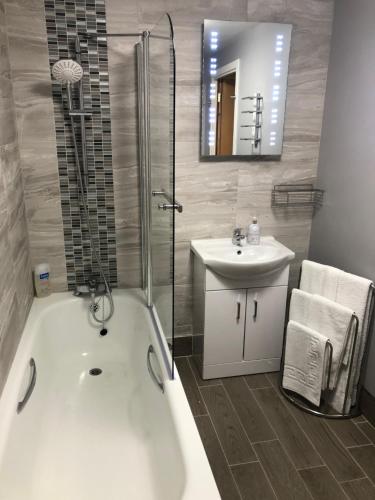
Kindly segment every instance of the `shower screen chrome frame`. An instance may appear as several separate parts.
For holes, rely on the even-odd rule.
[[[139,37],[140,39],[135,46],[137,65],[138,93],[137,99],[138,123],[138,143],[140,186],[141,215],[142,275],[142,288],[145,292],[146,303],[148,307],[163,357],[164,364],[170,379],[174,378],[174,353],[173,330],[172,333],[172,346],[170,347],[163,333],[163,329],[153,302],[152,291],[152,279],[153,275],[151,253],[151,231],[152,227],[151,208],[152,193],[151,188],[151,162],[150,139],[150,105],[149,82],[149,38],[165,38],[154,34],[148,30],[141,33],[126,33],[86,34],[87,38],[96,38],[105,40],[111,37]],[[174,168],[175,154],[175,67],[173,67],[173,134],[172,144],[173,162],[173,189],[167,204],[161,204],[161,209],[172,209],[173,229],[175,226],[175,211],[182,212],[182,205],[175,200],[175,180]],[[174,262],[175,256],[173,250],[173,256],[171,272],[172,276],[172,328],[174,328],[174,288],[175,266]],[[173,26],[170,16],[166,13],[171,29],[172,37],[168,38],[172,43],[174,53]],[[173,230],[172,243],[174,251],[175,239]]]
[[[152,289],[153,285],[152,248],[152,217],[151,202],[152,196],[159,196],[161,192],[151,192],[151,161],[150,138],[150,88],[149,77],[150,73],[149,46],[150,37],[165,38],[161,36],[153,35],[151,31],[146,31],[141,34],[141,39],[136,45],[138,88],[138,117],[139,153],[141,197],[141,229],[142,251],[142,287],[145,292],[147,306],[156,332],[166,368],[170,378],[174,379],[174,344],[173,340],[174,332],[174,280],[175,273],[174,254],[175,242],[174,229],[172,236],[173,255],[171,265],[172,280],[171,284],[172,290],[172,346],[169,346],[166,338],[163,332],[163,328],[153,301]],[[173,90],[172,151],[173,189],[167,200],[167,204],[160,203],[159,209],[172,209],[172,224],[175,228],[175,211],[182,212],[182,205],[175,200],[175,175],[174,171],[175,151],[175,68],[173,65]],[[166,14],[170,23],[172,38],[168,38],[173,43],[173,28],[170,16]]]

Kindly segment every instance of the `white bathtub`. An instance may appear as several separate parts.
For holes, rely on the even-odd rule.
[[[98,336],[98,328],[90,324],[87,311],[87,302],[68,293],[56,294],[44,299],[35,299],[28,321],[0,402],[0,500],[7,500],[215,500],[220,498],[178,375],[171,382],[155,358],[154,363],[164,380],[165,390],[164,395],[151,379],[147,371],[146,356],[149,344],[153,344],[160,358],[160,354],[148,311],[144,306],[142,294],[136,290],[114,291],[115,314],[108,324],[108,336]],[[37,371],[36,386],[21,414],[16,413],[17,402],[23,398],[30,375],[29,361],[32,356],[35,360]],[[102,368],[102,375],[92,376],[87,372],[92,368]]]

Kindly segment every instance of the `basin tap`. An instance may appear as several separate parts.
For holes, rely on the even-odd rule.
[[[243,240],[245,239],[245,235],[242,234],[242,228],[235,228],[233,231],[232,240],[232,244],[236,246],[242,246]]]

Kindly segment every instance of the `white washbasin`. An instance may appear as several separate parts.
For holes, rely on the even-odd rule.
[[[234,279],[242,279],[261,274],[269,273],[279,270],[295,258],[295,253],[279,242],[272,236],[262,237],[259,245],[250,245],[246,243],[243,247],[235,246],[230,238],[220,239],[213,239],[191,240],[191,249],[203,263],[213,271],[224,277]]]

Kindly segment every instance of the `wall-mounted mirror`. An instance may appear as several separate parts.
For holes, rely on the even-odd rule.
[[[292,26],[288,24],[205,20],[203,38],[201,153],[202,158],[223,159],[237,157],[264,157],[279,158],[282,152],[283,131],[289,56]]]

